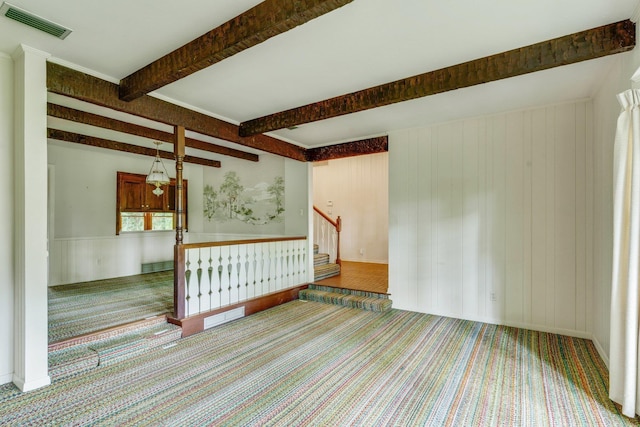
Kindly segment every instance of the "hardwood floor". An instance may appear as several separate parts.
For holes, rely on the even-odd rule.
[[[341,275],[332,277],[314,282],[322,285],[359,290],[381,293],[388,293],[388,264],[369,263],[342,261],[341,268]]]

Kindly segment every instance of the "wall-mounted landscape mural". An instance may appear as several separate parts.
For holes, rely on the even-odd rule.
[[[203,195],[204,217],[210,221],[214,220],[222,222],[230,220],[236,220],[255,225],[264,225],[271,222],[278,222],[283,220],[284,206],[284,179],[277,175],[271,183],[261,182],[251,187],[244,186],[238,173],[234,171],[230,171],[224,174],[224,179],[221,185],[215,189],[212,185],[205,185]]]
[[[204,172],[202,192],[203,196],[202,203],[205,232],[225,233],[270,234],[280,234],[284,231],[285,219],[285,172],[283,159],[270,155],[261,155],[259,162],[253,163],[232,159],[225,159],[221,168],[206,168]]]

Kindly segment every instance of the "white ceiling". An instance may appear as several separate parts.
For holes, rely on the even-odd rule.
[[[156,94],[237,124],[247,120],[380,84],[579,31],[630,18],[638,0],[447,0],[355,0],[350,4],[238,54],[195,74],[158,90]],[[114,82],[259,3],[255,0],[192,0],[181,2],[162,0],[113,0],[106,2],[79,0],[9,0],[15,5],[72,29],[73,33],[64,41],[0,16],[0,52],[11,54],[21,43],[50,53],[55,61],[89,70]],[[307,147],[320,146],[387,133],[393,130],[593,96],[613,59],[609,57],[460,90],[301,126],[297,129],[275,131],[271,135]]]

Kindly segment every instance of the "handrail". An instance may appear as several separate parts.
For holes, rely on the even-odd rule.
[[[317,207],[314,205],[313,207],[314,211],[318,213],[321,216],[328,222],[335,227],[337,231],[341,231],[337,229],[340,227],[340,216],[338,216],[336,221],[335,221]]]
[[[228,246],[238,245],[242,244],[263,243],[300,240],[306,240],[306,236],[294,236],[290,237],[264,238],[255,239],[237,240],[210,242],[192,243],[182,245],[186,249],[192,249],[209,247]]]
[[[333,226],[336,231],[336,258],[335,263],[341,265],[340,250],[340,234],[342,227],[342,221],[340,216],[337,216],[335,221],[325,213],[318,208],[314,204],[313,208],[315,212],[319,215],[326,221]]]

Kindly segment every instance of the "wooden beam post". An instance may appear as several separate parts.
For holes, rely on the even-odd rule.
[[[47,115],[53,117],[89,125],[103,128],[173,144],[174,140],[174,134],[127,122],[59,105],[47,103]],[[255,162],[259,161],[259,156],[254,154],[191,138],[185,138],[185,143],[186,147],[192,148],[251,161]]]
[[[183,210],[183,162],[185,155],[185,128],[181,126],[174,126],[174,132],[175,138],[174,147],[176,174],[176,190],[175,194],[176,212],[177,216],[176,221],[176,244],[181,245],[183,242]]]
[[[388,152],[388,135],[366,139],[310,149],[307,150],[307,160],[311,162],[331,160],[348,157],[385,152]]]
[[[50,92],[66,96],[134,115],[173,126],[180,125],[191,131],[285,157],[300,161],[306,161],[304,148],[286,142],[266,135],[257,135],[246,138],[241,138],[238,133],[238,126],[192,110],[146,95],[130,102],[121,101],[118,97],[118,85],[101,79],[63,66],[52,62],[47,62],[47,87]]]
[[[84,135],[72,132],[49,128],[47,130],[47,138],[62,141],[102,148],[153,157],[156,157],[156,149],[148,148],[132,144],[124,143],[91,136]],[[212,167],[221,167],[220,161],[191,156],[184,156],[183,161],[189,163]],[[172,160],[174,159],[174,155],[167,151],[159,150],[158,153],[161,158]]]
[[[176,173],[176,188],[175,195],[176,217],[176,243],[174,247],[174,313],[177,319],[183,319],[185,316],[185,252],[183,244],[183,201],[184,197],[183,192],[183,161],[185,153],[185,128],[181,126],[174,126],[174,149]]]
[[[427,96],[544,70],[632,50],[635,45],[635,23],[625,20],[535,44],[399,80],[258,118],[240,124],[240,135],[244,137],[353,113]]]
[[[120,100],[130,101],[161,87],[185,77],[256,45],[353,1],[351,0],[265,0],[247,11],[142,68],[121,80],[119,91]]]

